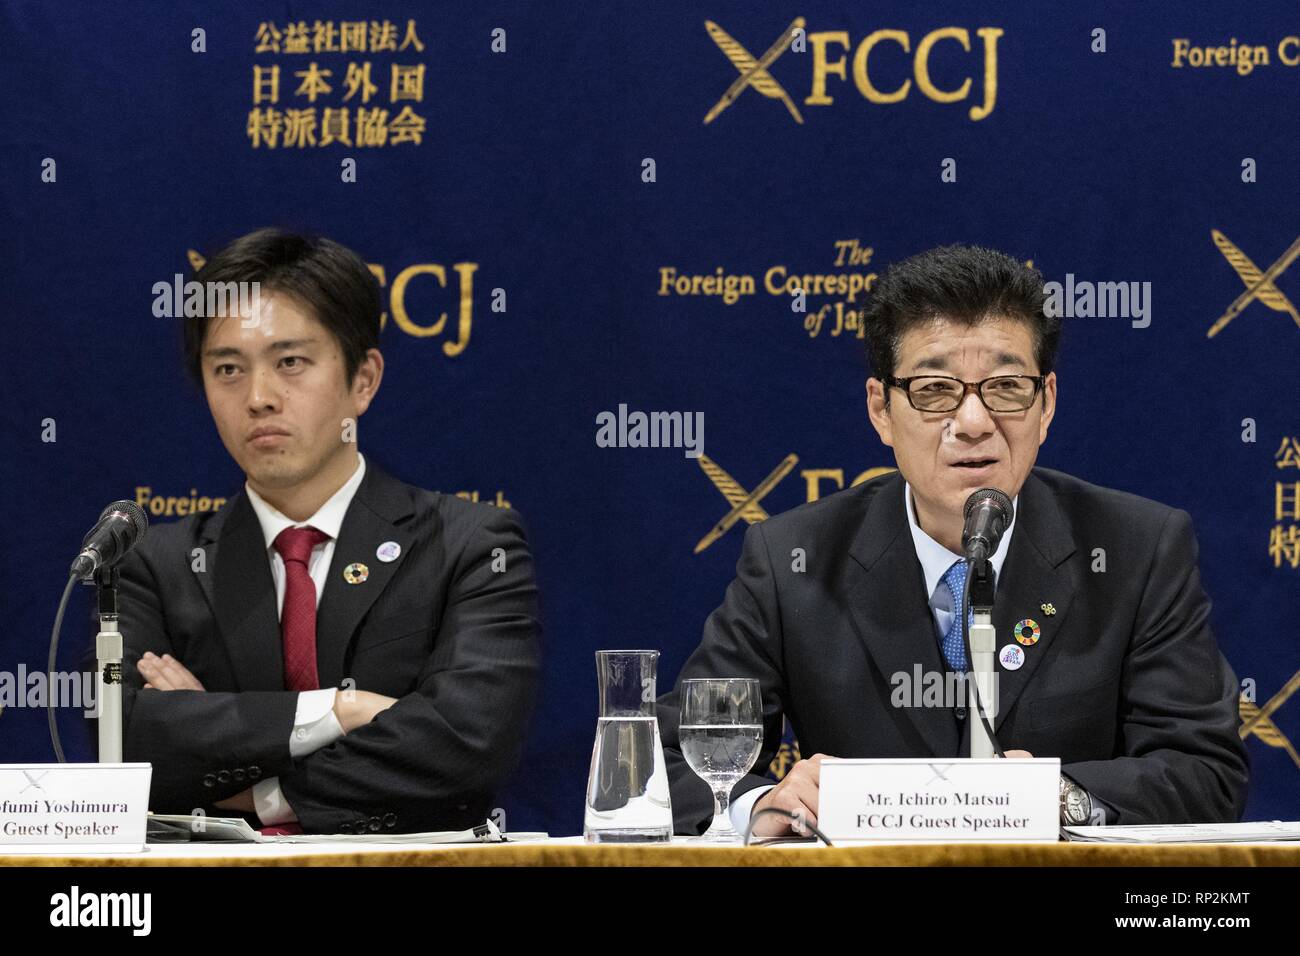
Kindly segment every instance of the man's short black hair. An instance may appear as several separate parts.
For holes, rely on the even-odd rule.
[[[343,355],[346,385],[349,389],[368,349],[378,347],[382,302],[378,282],[363,260],[353,251],[329,239],[302,235],[274,228],[264,228],[238,238],[210,257],[193,278],[200,283],[258,282],[260,294],[278,293],[290,296],[313,314],[338,342]],[[202,351],[211,315],[184,319],[184,348],[187,370],[199,387],[203,388]]]
[[[873,288],[864,319],[868,356],[875,377],[883,380],[895,375],[899,344],[905,331],[940,317],[971,326],[996,316],[1022,321],[1030,326],[1039,373],[1045,376],[1054,370],[1061,334],[1060,318],[1047,315],[1043,277],[1039,271],[1003,253],[979,246],[947,245],[923,252],[891,265]]]

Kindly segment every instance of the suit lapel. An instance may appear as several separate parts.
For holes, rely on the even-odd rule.
[[[1024,652],[1024,664],[1017,670],[1008,670],[997,664],[999,703],[995,729],[1001,727],[1007,715],[1061,631],[1068,616],[1075,590],[1067,569],[1061,566],[1077,549],[1068,525],[1050,489],[1031,472],[1020,492],[1019,508],[1009,550],[998,579],[992,620],[996,630],[998,652],[1009,644],[1017,646]],[[1041,636],[1036,645],[1020,646],[1013,635],[1013,626],[1023,619],[1032,619],[1040,626]],[[1056,612],[1048,616],[1042,609],[1043,604],[1050,604]]]
[[[918,663],[923,673],[945,673],[922,572],[907,525],[902,474],[897,472],[881,480],[881,488],[870,500],[861,527],[849,551],[857,567],[849,576],[849,602],[855,628],[886,680],[896,672],[911,674]],[[1027,617],[1039,624],[1041,635],[1037,645],[1023,647],[1025,662],[1017,671],[997,666],[1000,703],[994,729],[999,728],[1067,620],[1075,590],[1063,563],[1077,548],[1058,504],[1046,485],[1031,472],[1020,492],[1018,514],[1007,557],[998,578],[993,618],[999,650],[1015,642],[1012,627]],[[934,756],[951,756],[969,747],[947,707],[907,707],[901,709],[919,730]],[[1040,608],[1050,602],[1056,613],[1047,616]]]
[[[204,549],[205,571],[194,573],[214,614],[231,661],[237,690],[284,690],[282,639],[270,562],[261,526],[244,490],[238,493],[205,527],[197,542]],[[368,458],[364,477],[347,510],[333,554],[317,616],[317,665],[320,687],[337,686],[341,682],[344,656],[357,625],[408,555],[413,535],[397,525],[415,512],[405,487]],[[342,571],[352,563],[364,564],[370,572],[362,584],[347,584]],[[375,555],[380,543],[396,541],[401,550],[397,560],[382,563]]]
[[[284,690],[281,640],[274,585],[263,532],[245,492],[241,491],[209,522],[200,538],[200,545],[204,550],[205,571],[194,572],[213,612],[230,658],[237,690]]]
[[[371,459],[367,458],[365,475],[346,513],[334,551],[317,617],[317,662],[320,687],[338,686],[344,678],[343,667],[348,646],[359,623],[409,555],[413,534],[402,525],[414,512],[413,503],[404,485],[380,469]],[[383,562],[376,557],[379,545],[392,541],[401,546],[397,560]],[[342,572],[352,564],[364,565],[369,571],[362,583],[349,584]]]
[[[925,591],[924,575],[910,535],[904,507],[904,483],[900,472],[881,479],[881,489],[871,497],[863,523],[849,550],[855,565],[849,565],[847,601],[856,631],[887,682],[894,673],[906,673],[910,680],[918,663],[923,673],[944,673],[934,622]],[[900,709],[914,724],[934,756],[955,756],[959,745],[958,725],[950,709],[942,707],[905,707]]]

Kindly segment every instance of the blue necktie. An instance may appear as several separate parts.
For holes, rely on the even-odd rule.
[[[963,594],[967,571],[965,560],[957,560],[941,578],[949,589],[952,599],[952,617],[942,644],[944,655],[950,668],[959,673],[968,671],[967,657],[962,635]]]

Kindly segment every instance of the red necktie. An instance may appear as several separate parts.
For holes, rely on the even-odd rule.
[[[308,562],[314,546],[330,539],[329,535],[314,527],[286,528],[275,539],[273,546],[283,559],[285,567],[285,590],[281,619],[285,689],[293,691],[315,690],[319,688],[316,651],[316,590],[308,569]]]

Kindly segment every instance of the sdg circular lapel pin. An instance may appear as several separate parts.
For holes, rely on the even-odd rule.
[[[365,564],[359,563],[352,563],[345,567],[343,571],[343,576],[346,582],[351,585],[356,585],[364,583],[367,579],[369,575],[369,569]]]
[[[1013,626],[1013,635],[1018,644],[1028,646],[1033,646],[1039,641],[1041,634],[1040,626],[1032,619],[1024,619]]]

